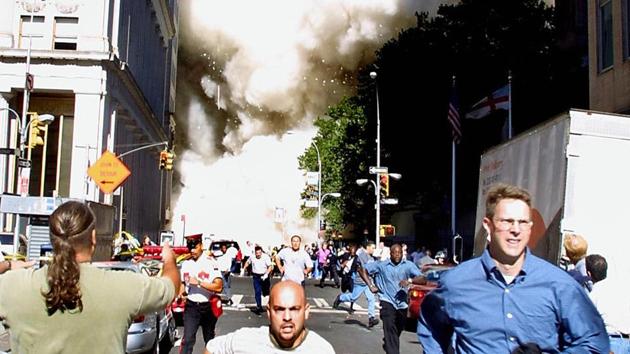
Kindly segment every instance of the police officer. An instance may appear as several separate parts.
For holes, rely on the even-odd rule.
[[[223,283],[222,277],[219,271],[217,262],[203,253],[202,234],[196,234],[194,235],[186,236],[187,247],[191,253],[191,257],[182,263],[181,272],[183,282],[185,286],[181,288],[180,297],[186,298],[186,304],[183,316],[184,328],[184,332],[181,345],[181,354],[191,354],[195,343],[197,330],[201,325],[204,341],[205,343],[214,338],[217,318],[212,311],[210,302],[211,297],[222,291]]]

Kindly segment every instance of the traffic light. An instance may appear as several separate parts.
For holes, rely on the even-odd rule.
[[[43,129],[46,129],[44,124],[37,118],[37,115],[33,115],[30,121],[30,133],[28,143],[29,148],[35,148],[35,147],[44,145],[44,141],[41,135]]]
[[[389,175],[387,174],[382,174],[379,176],[381,195],[381,197],[388,197],[389,195]]]
[[[165,168],[167,171],[171,171],[173,168],[174,153],[172,152],[167,151],[166,153]]]
[[[168,152],[167,150],[164,150],[160,152],[159,167],[160,171],[161,170],[166,168]]]

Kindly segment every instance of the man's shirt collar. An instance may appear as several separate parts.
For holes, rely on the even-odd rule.
[[[487,247],[481,255],[481,262],[487,275],[488,279],[494,271],[498,271],[496,264],[494,260],[491,256]],[[522,267],[518,275],[524,275],[528,274],[531,270],[533,266],[533,258],[529,247],[526,247],[525,252],[525,259]]]

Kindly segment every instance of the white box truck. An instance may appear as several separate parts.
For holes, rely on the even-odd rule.
[[[615,282],[626,282],[630,273],[630,116],[580,110],[572,110],[533,128],[502,144],[488,150],[481,156],[475,233],[474,256],[480,255],[486,246],[487,236],[481,224],[485,211],[485,200],[488,188],[496,182],[510,183],[528,189],[532,196],[534,225],[529,245],[533,253],[555,264],[559,264],[562,251],[562,235],[569,232],[583,235],[589,243],[588,254],[600,254],[606,258],[609,264],[608,277]]]

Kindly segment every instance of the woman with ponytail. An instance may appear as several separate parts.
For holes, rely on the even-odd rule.
[[[24,269],[8,272],[0,277],[0,315],[10,327],[12,350],[17,353],[124,353],[127,329],[133,318],[141,314],[157,311],[167,306],[178,292],[180,280],[173,252],[167,244],[163,249],[163,276],[159,278],[150,278],[137,273],[108,271],[90,265],[96,244],[96,217],[87,204],[71,201],[61,205],[51,214],[49,222],[50,238],[54,254],[49,265],[36,270]]]

